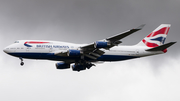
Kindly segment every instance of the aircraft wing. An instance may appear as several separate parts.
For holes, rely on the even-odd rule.
[[[104,41],[98,41],[94,43],[89,44],[81,47],[82,51],[83,51],[84,55],[85,56],[92,59],[96,59],[105,53],[100,49],[108,49],[121,43],[123,42],[119,41],[124,38],[129,35],[130,35],[135,32],[140,30],[146,25],[144,24],[134,29],[128,30],[126,31],[111,37],[104,39]],[[97,42],[101,42],[103,43],[101,44],[106,43],[109,45],[106,47],[96,47],[97,43]]]
[[[106,40],[111,42],[114,43],[117,41],[118,41],[126,37],[127,36],[131,35],[133,33],[142,29],[145,25],[145,24],[142,25],[134,29],[128,30],[126,31],[111,37],[107,38]]]
[[[93,60],[95,60],[99,57],[105,53],[104,50],[105,49],[109,49],[114,46],[116,46],[121,43],[123,42],[119,41],[124,38],[129,35],[130,35],[135,32],[140,30],[145,26],[144,24],[134,29],[128,30],[126,31],[111,37],[107,38],[103,40],[94,42],[95,43],[90,43],[90,44],[79,47],[82,55],[84,59],[84,57],[85,57],[89,58]],[[67,56],[68,50],[66,50],[59,52],[59,51],[54,53],[55,55],[60,56]]]
[[[105,40],[111,43],[111,45],[115,45],[114,46],[119,44],[123,42],[119,41],[120,40],[126,37],[127,36],[131,35],[133,33],[142,29],[145,25],[145,24],[142,25],[134,29],[128,30],[126,31],[111,37],[104,39]],[[81,47],[84,48],[88,48],[86,49],[90,48],[94,48],[94,43],[91,43],[91,44]]]

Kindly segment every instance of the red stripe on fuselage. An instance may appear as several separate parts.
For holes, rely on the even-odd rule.
[[[28,41],[30,42],[25,42],[25,44],[29,43],[30,44],[41,44],[48,43],[50,42],[45,42],[33,41]]]

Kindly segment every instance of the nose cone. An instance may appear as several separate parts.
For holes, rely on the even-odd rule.
[[[10,48],[9,47],[5,47],[3,50],[4,52],[8,54],[10,52]]]
[[[14,45],[15,44],[12,44],[8,46],[3,49],[4,52],[8,54],[9,54],[16,51],[16,49]]]
[[[5,48],[2,50],[6,53],[8,53],[7,48]]]

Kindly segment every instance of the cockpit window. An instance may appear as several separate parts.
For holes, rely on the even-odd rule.
[[[15,41],[14,43],[19,43],[19,41]]]

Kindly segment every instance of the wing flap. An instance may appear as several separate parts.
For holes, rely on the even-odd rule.
[[[91,59],[96,60],[98,58],[93,56],[86,54],[83,55]]]
[[[95,60],[96,59],[105,53],[104,51],[97,49],[93,50],[94,51],[87,53],[89,54],[85,54],[83,55],[91,59]]]

